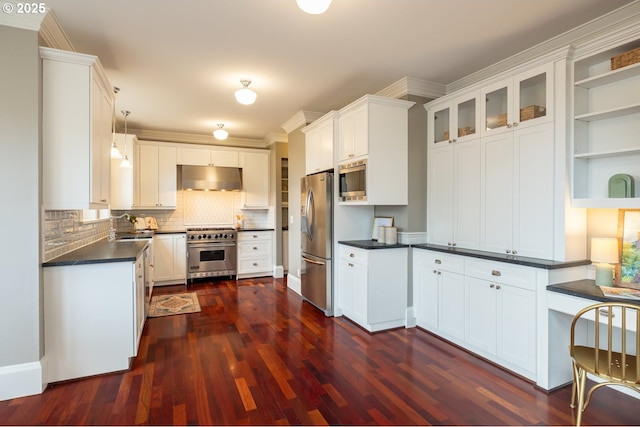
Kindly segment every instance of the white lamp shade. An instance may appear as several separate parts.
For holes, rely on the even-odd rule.
[[[616,238],[592,238],[591,243],[591,261],[597,263],[603,263],[616,264],[619,262],[618,255],[618,242]]]
[[[132,165],[130,161],[129,160],[127,155],[125,155],[124,154],[123,159],[120,165],[120,168],[128,169],[132,168]]]
[[[307,13],[312,14],[320,14],[324,13],[328,9],[332,2],[332,0],[296,0],[298,5],[300,9]]]
[[[236,100],[240,103],[245,105],[249,105],[254,103],[257,97],[257,94],[253,91],[245,87],[244,88],[237,90],[235,93]]]
[[[225,130],[221,128],[217,129],[213,132],[214,137],[219,140],[225,140],[228,136],[228,132]]]
[[[115,140],[114,140],[111,147],[111,158],[113,159],[117,159],[122,158],[122,155],[119,150],[116,144]]]

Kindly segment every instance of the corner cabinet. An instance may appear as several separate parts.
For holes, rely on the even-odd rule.
[[[339,110],[338,151],[338,164],[346,164],[359,160],[367,159],[366,180],[366,200],[340,202],[343,204],[390,205],[408,205],[408,110],[416,103],[408,101],[372,95],[366,95]]]
[[[335,130],[337,130],[337,123],[338,113],[335,111],[331,111],[302,129],[305,134],[305,152],[306,174],[308,175],[334,168],[334,150]]]
[[[173,146],[167,146],[145,141],[139,141],[134,169],[134,176],[137,177],[136,182],[137,191],[134,198],[135,209],[175,209],[177,204],[177,148]]]
[[[640,130],[640,62],[613,70],[612,57],[640,47],[636,26],[635,33],[622,34],[613,41],[609,39],[604,42],[617,44],[588,46],[589,55],[581,55],[577,52],[573,66],[574,70],[573,100],[574,104],[572,162],[573,166],[572,187],[573,204],[580,207],[605,208],[635,208],[640,206]],[[610,179],[614,195],[609,194]]]
[[[114,97],[113,91],[103,71],[98,57],[42,47],[39,52],[42,59],[42,78],[43,196],[43,207],[50,210],[103,209],[108,208],[110,195],[110,154],[112,118]]]
[[[269,209],[269,203],[270,151],[246,151],[240,153],[240,166],[242,169],[242,202],[241,209]]]

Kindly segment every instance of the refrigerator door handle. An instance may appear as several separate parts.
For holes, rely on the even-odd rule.
[[[312,264],[321,265],[325,265],[325,263],[324,262],[320,262],[318,261],[312,260],[308,258],[303,255],[301,256],[304,261]]]
[[[314,237],[314,232],[315,210],[315,203],[313,189],[309,187],[305,206],[306,215],[307,231],[309,240],[313,241]]]

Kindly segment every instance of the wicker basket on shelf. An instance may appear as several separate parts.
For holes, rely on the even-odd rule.
[[[631,50],[615,56],[611,58],[611,71],[621,68],[640,62],[640,47],[635,49]]]
[[[520,109],[520,122],[544,116],[546,115],[546,111],[545,107],[535,105],[531,105]]]

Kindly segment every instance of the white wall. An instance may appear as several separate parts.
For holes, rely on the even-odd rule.
[[[304,144],[305,140],[304,134],[300,130],[303,126],[288,134],[288,155],[289,191],[289,217],[293,217],[293,223],[289,222],[289,231],[288,235],[289,239],[289,251],[288,276],[298,280],[290,280],[288,284],[291,288],[299,292],[298,288],[299,284],[301,263],[300,245],[301,233],[300,234],[301,179],[305,174],[305,148]]]
[[[44,345],[42,314],[42,277],[40,263],[40,175],[39,171],[41,147],[40,126],[40,63],[37,32],[8,27],[0,26],[0,56],[2,60],[0,71],[0,128],[2,156],[0,156],[0,180],[3,184],[0,190],[4,208],[0,212],[0,221],[4,245],[0,245],[0,270],[2,274],[0,289],[3,303],[0,315],[0,400],[42,392],[39,358],[43,357]]]

